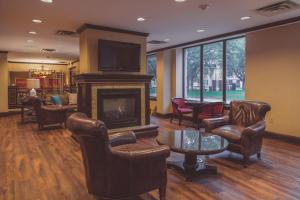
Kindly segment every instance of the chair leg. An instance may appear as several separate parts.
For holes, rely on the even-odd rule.
[[[179,119],[179,126],[181,126],[182,120],[182,116],[180,114]]]
[[[257,153],[257,157],[260,161],[261,159],[261,152]]]
[[[244,155],[244,166],[246,169],[249,165],[249,156]]]
[[[159,189],[159,196],[160,200],[165,200],[166,198],[166,186],[164,185],[165,186],[161,186]]]

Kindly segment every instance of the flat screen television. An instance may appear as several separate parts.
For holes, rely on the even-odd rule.
[[[106,40],[99,40],[98,44],[98,48],[99,56],[98,54],[99,64],[99,71],[119,71],[136,72],[140,71],[140,55],[141,45],[139,44],[121,42]]]

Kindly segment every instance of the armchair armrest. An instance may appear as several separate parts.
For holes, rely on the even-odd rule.
[[[265,126],[266,128],[265,123],[265,121],[260,121],[255,124],[250,126],[245,129],[244,130],[242,134],[242,137],[247,136],[251,136],[259,134],[264,134]]]
[[[142,160],[146,159],[147,160],[159,159],[158,160],[167,158],[170,154],[170,150],[168,146],[165,145],[159,146],[143,145],[135,144],[124,145],[117,147],[111,149],[112,154],[117,157],[133,161]]]
[[[133,131],[128,131],[126,132],[122,132],[109,135],[110,144],[112,147],[121,145],[125,144],[129,144],[136,143],[136,136]]]
[[[204,126],[206,131],[209,132],[221,126],[223,126],[229,124],[229,118],[228,116],[225,116],[221,117],[208,119],[204,119],[202,122]]]

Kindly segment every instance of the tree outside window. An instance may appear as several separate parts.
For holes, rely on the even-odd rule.
[[[245,58],[246,60],[245,51],[246,41],[244,37],[242,38],[235,39],[229,40],[227,42],[227,48],[226,52],[227,68],[226,81],[227,97],[226,99],[228,103],[233,100],[244,100],[245,98]]]
[[[198,45],[198,47],[194,47],[185,49],[185,72],[184,70],[185,78],[185,96],[186,98],[199,100],[200,96],[200,53],[201,49]]]
[[[245,99],[245,62],[246,58],[245,53],[245,48],[246,44],[245,37],[239,37],[241,38],[230,39],[212,43],[192,47],[184,49],[184,97],[188,99],[210,101],[222,101],[225,99],[227,103],[233,100],[241,100]],[[223,62],[225,57],[226,55],[226,63]],[[225,53],[224,50],[224,45],[226,45]],[[204,52],[200,52],[202,48]],[[226,71],[226,75],[222,74]],[[201,64],[201,58],[203,61]],[[202,77],[202,83],[200,82]]]
[[[152,75],[153,77],[152,81],[151,79],[150,90],[150,97],[156,97],[157,95],[157,75],[156,71],[157,67],[157,59],[155,54],[151,54],[153,55],[148,55],[147,58],[147,68],[148,74]]]

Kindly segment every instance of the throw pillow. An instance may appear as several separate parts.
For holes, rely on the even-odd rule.
[[[52,102],[56,105],[62,105],[62,101],[60,97],[61,96],[56,95],[51,97]]]

